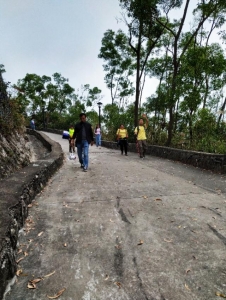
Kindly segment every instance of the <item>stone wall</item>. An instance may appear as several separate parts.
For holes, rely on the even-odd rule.
[[[62,165],[64,157],[61,146],[50,139],[45,135],[36,131],[28,130],[27,130],[28,133],[36,136],[50,152],[48,156],[36,161],[34,164],[31,164],[13,174],[9,177],[0,181],[1,198],[0,201],[0,299],[2,299],[4,292],[9,280],[14,276],[17,268],[15,257],[17,249],[18,234],[20,229],[22,228],[28,215],[28,206],[37,194],[41,191],[55,171]]]
[[[147,154],[164,158],[176,161],[179,161],[185,164],[193,165],[193,166],[219,173],[226,173],[226,155],[217,154],[185,150],[161,146],[149,145],[147,150]],[[106,141],[102,141],[102,146],[113,149],[118,149],[116,142]],[[130,143],[127,151],[133,152],[137,152],[135,143]]]

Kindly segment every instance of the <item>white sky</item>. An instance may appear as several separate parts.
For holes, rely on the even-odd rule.
[[[0,64],[5,65],[6,73],[3,75],[5,80],[14,84],[28,73],[51,76],[53,73],[58,72],[64,77],[69,79],[69,83],[76,91],[83,84],[88,84],[92,87],[96,86],[101,89],[104,96],[102,101],[104,104],[111,103],[110,92],[106,87],[104,81],[103,60],[97,58],[101,45],[101,40],[105,31],[109,29],[116,31],[121,28],[126,30],[123,23],[118,23],[116,18],[120,16],[119,0],[0,0]],[[143,95],[143,100],[148,96],[155,92],[157,82],[154,78],[147,81]],[[178,14],[177,18],[182,14]]]
[[[102,90],[104,96],[103,103],[110,103],[110,93],[104,84],[103,60],[97,58],[101,45],[101,40],[105,31],[109,29],[116,31],[124,25],[117,23],[116,17],[120,17],[120,9],[118,0],[0,0],[0,63],[5,66],[6,71],[3,75],[5,80],[15,84],[18,79],[25,77],[26,73],[32,73],[50,76],[57,71],[64,77],[69,79],[69,84],[77,90],[83,84],[88,84],[92,87],[96,86]]]

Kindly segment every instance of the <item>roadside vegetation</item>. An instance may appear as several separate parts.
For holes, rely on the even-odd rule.
[[[104,139],[115,140],[115,134],[118,127],[122,122],[128,130],[131,141],[133,141],[133,131],[141,114],[146,113],[150,121],[147,131],[148,143],[215,153],[226,154],[226,130],[225,115],[226,97],[225,93],[226,75],[226,64],[225,51],[223,45],[226,39],[225,24],[226,4],[225,0],[212,0],[200,1],[180,0],[118,0],[122,11],[119,21],[126,23],[127,31],[120,30],[116,32],[108,28],[103,36],[98,56],[103,63],[103,67],[105,74],[105,82],[109,90],[109,103],[101,106],[101,122]],[[76,122],[81,111],[86,112],[89,121],[95,126],[98,122],[98,102],[102,101],[102,91],[98,88],[85,84],[79,88],[71,86],[68,79],[56,72],[52,76],[32,74],[28,74],[8,89],[11,94],[9,98],[13,106],[17,107],[16,112],[17,117],[22,116],[28,126],[29,120],[34,117],[39,128],[45,127],[59,129],[68,129],[69,125]],[[142,98],[143,89],[153,80],[158,80],[157,90],[146,99]],[[211,42],[213,36],[218,37],[217,41]]]

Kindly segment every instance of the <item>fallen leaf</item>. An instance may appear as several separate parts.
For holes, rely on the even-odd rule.
[[[48,295],[46,296],[50,299],[56,299],[61,296],[66,289],[67,288],[65,288],[61,290],[54,296],[48,296]]]
[[[36,284],[34,284],[30,282],[28,282],[27,287],[27,288],[32,289],[36,289]]]
[[[146,199],[147,199],[147,196],[144,195],[143,198]]]
[[[30,204],[26,207],[30,208],[34,205]]]
[[[187,274],[192,270],[188,269],[186,270],[186,274]]]
[[[20,269],[16,271],[16,276],[20,276],[23,272],[22,269]]]
[[[52,276],[55,272],[54,270],[53,272],[44,276],[44,278],[46,278]]]
[[[114,223],[115,222],[110,219],[111,220],[109,221]]]
[[[120,288],[121,288],[121,283],[119,282],[115,282],[116,285]]]
[[[115,245],[116,250],[117,249],[121,249],[121,246],[119,245]]]
[[[137,245],[142,245],[144,243],[141,239]]]
[[[22,253],[23,251],[21,248],[18,252],[18,254]]]
[[[226,295],[219,292],[216,292],[216,296],[223,297],[221,298],[226,298]]]
[[[165,242],[171,243],[173,241],[171,240],[164,239]]]
[[[190,291],[190,289],[187,284],[185,284],[185,288]]]
[[[67,247],[67,243],[66,244],[65,242],[64,247]]]
[[[162,201],[162,199],[160,198],[156,198],[155,201]]]
[[[40,282],[42,279],[41,278],[37,278],[37,279],[30,280],[27,285],[27,288],[32,289],[36,289],[36,283]]]
[[[25,258],[23,257],[22,257],[16,261],[17,264],[22,260]]]
[[[25,257],[29,255],[28,254],[25,250],[24,255]]]
[[[109,279],[109,275],[106,275],[104,280],[108,280]]]
[[[38,236],[40,237],[43,233],[43,231],[39,233]]]
[[[35,284],[41,281],[43,279],[40,278],[36,278],[38,279],[34,279],[30,281],[30,282]]]

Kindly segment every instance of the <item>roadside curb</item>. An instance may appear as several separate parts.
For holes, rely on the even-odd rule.
[[[60,145],[52,140],[44,134],[33,130],[27,129],[28,134],[36,136],[50,152],[46,157],[33,163],[26,167],[16,172],[9,177],[0,181],[1,198],[0,201],[0,298],[1,300],[9,280],[13,278],[17,269],[16,254],[18,237],[19,231],[23,226],[28,214],[28,206],[34,198],[43,188],[47,183],[51,176],[62,166],[64,158],[64,154]]]

